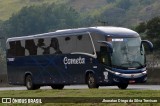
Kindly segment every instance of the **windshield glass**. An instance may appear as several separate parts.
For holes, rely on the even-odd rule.
[[[116,67],[129,68],[138,68],[143,67],[145,63],[144,54],[144,50],[143,46],[140,50],[141,41],[140,37],[136,38],[112,38],[112,41],[111,41],[113,48],[113,52],[111,60],[112,60],[112,65]]]

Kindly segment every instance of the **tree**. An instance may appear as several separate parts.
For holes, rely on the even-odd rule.
[[[152,19],[147,22],[147,32],[146,33],[149,38],[157,38],[155,39],[160,38],[160,17],[156,17]]]
[[[113,3],[117,0],[107,0],[108,3]]]
[[[156,17],[152,19],[145,23],[141,23],[135,28],[137,32],[138,31],[139,33],[143,33],[147,36],[144,38],[148,39],[153,43],[155,50],[160,50],[160,42],[159,44],[160,40],[160,17]]]
[[[147,30],[146,29],[147,26],[145,22],[141,22],[135,29],[138,33],[143,33]]]
[[[131,4],[130,0],[119,0],[118,4],[117,2],[117,7],[121,8],[125,10],[130,8]]]
[[[26,7],[22,8],[21,11],[16,14],[13,14],[11,18],[5,22],[6,27],[5,30],[6,34],[12,36],[20,36],[29,35],[33,34],[42,33],[59,29],[63,29],[76,27],[79,26],[79,15],[74,9],[63,4],[55,5],[57,4],[45,4],[38,6],[34,6]]]
[[[147,26],[147,32],[146,30],[147,38],[149,38],[154,44],[155,51],[156,50],[160,50],[160,42],[159,44],[160,40],[160,17],[157,17],[153,18],[154,19],[148,21]]]

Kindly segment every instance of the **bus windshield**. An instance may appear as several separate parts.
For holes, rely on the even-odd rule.
[[[141,43],[141,41],[140,37],[136,37],[138,38],[113,38],[112,40],[113,52],[111,60],[112,61],[112,65],[113,67],[130,68],[140,68],[144,67],[145,63],[144,50],[143,46],[142,48],[140,47]]]

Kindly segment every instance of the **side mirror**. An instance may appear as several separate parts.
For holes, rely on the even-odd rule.
[[[106,41],[98,41],[98,43],[101,43],[106,45],[110,53],[113,53],[113,47],[111,43]]]
[[[146,40],[142,40],[141,43],[141,47],[139,48],[142,48],[142,44],[144,44],[148,45],[149,48],[152,53],[153,51],[153,45],[150,41]]]

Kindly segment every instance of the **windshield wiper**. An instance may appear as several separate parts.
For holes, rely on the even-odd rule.
[[[132,63],[135,63],[139,64],[140,67],[144,67],[143,66],[140,62],[136,61],[132,61]]]
[[[123,69],[127,70],[129,68],[127,67],[120,66],[114,65],[112,65],[113,68]]]
[[[130,61],[127,63],[122,64],[119,66],[129,65],[127,66],[125,67],[127,68],[136,68],[137,69],[145,67],[145,65],[143,65],[138,61]],[[134,67],[134,63],[138,64],[139,66],[138,67]]]

